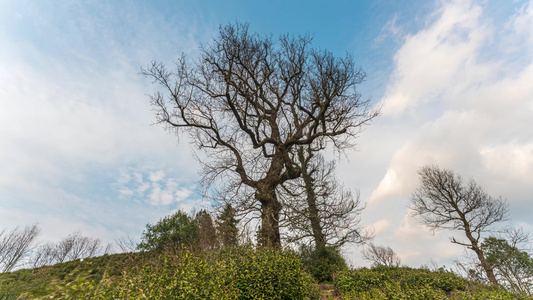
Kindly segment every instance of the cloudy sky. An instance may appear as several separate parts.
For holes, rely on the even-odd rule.
[[[251,29],[262,34],[314,33],[314,46],[328,49],[337,54],[352,53],[369,76],[359,90],[376,105],[383,104],[382,114],[359,137],[357,149],[349,151],[338,167],[338,176],[348,188],[358,189],[367,206],[362,216],[363,224],[375,228],[375,244],[391,246],[401,257],[404,264],[416,267],[432,259],[442,265],[465,253],[462,248],[449,242],[452,232],[430,232],[407,216],[410,193],[417,184],[417,168],[428,163],[454,169],[466,178],[473,178],[491,194],[508,199],[512,224],[533,231],[533,1],[329,1],[327,5],[319,1],[256,1],[253,5],[246,1],[54,1],[0,0],[0,228],[41,224],[43,240],[57,240],[76,230],[109,241],[128,235],[138,238],[146,224],[178,209],[190,210],[210,206],[195,192],[198,166],[185,139],[179,141],[158,126],[152,126],[154,119],[147,97],[156,88],[139,74],[140,68],[155,60],[169,63],[182,53],[193,56],[216,35],[219,25],[234,21],[249,22]],[[347,249],[346,254],[355,265],[362,265],[358,249]]]

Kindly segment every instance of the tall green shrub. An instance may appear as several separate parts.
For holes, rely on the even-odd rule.
[[[164,217],[154,225],[148,224],[146,226],[146,230],[142,233],[141,242],[138,246],[138,250],[147,251],[153,250],[160,251],[167,249],[179,250],[183,246],[190,246],[196,243],[197,239],[197,228],[195,220],[184,212],[180,210],[172,215]]]
[[[317,280],[320,282],[329,282],[333,280],[333,276],[336,272],[347,269],[346,263],[339,250],[333,247],[322,247],[317,249],[313,247],[305,246],[300,247],[300,257],[306,270]]]

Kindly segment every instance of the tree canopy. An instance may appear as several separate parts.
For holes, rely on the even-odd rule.
[[[226,193],[233,193],[234,207],[256,213],[261,217],[260,239],[265,246],[281,246],[279,223],[282,205],[277,196],[276,191],[282,183],[301,176],[301,170],[294,163],[296,146],[313,144],[315,149],[320,150],[329,144],[340,150],[353,146],[357,135],[379,112],[369,108],[369,100],[363,100],[355,88],[366,78],[363,70],[356,66],[353,56],[337,57],[328,51],[312,48],[312,38],[308,36],[281,35],[278,39],[249,32],[248,25],[232,24],[220,27],[219,35],[209,44],[201,48],[198,60],[190,60],[183,56],[176,61],[172,71],[159,62],[154,62],[141,73],[154,80],[162,88],[151,97],[151,102],[156,112],[156,120],[170,130],[179,133],[188,133],[192,142],[200,149],[208,153],[203,165],[203,185],[210,188],[215,180],[218,187]]]

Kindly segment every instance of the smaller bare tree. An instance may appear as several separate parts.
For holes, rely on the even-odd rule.
[[[41,267],[47,265],[53,265],[56,261],[56,252],[55,245],[49,242],[40,245],[34,250],[30,256],[29,260],[29,264],[31,268],[36,268]]]
[[[280,193],[285,207],[286,223],[288,230],[285,237],[288,242],[297,242],[301,244],[308,244],[313,240],[316,250],[328,246],[338,248],[347,243],[358,244],[363,244],[372,238],[372,233],[364,229],[360,222],[360,215],[365,206],[360,200],[358,192],[353,193],[349,190],[345,190],[335,177],[335,163],[326,161],[322,155],[316,153],[317,149],[313,150],[310,145],[298,147],[294,163],[301,169],[301,178],[287,182]]]
[[[384,266],[391,267],[396,266],[396,267],[400,265],[401,261],[400,257],[388,246],[378,246],[371,243],[365,248],[361,252],[364,259],[370,261],[374,267],[380,266]]]
[[[466,182],[457,174],[450,170],[441,169],[436,166],[424,166],[418,172],[421,181],[420,185],[411,196],[411,212],[420,222],[433,230],[442,229],[458,230],[464,232],[468,241],[461,241],[452,236],[451,242],[471,249],[476,255],[491,284],[498,285],[498,281],[494,273],[495,266],[486,260],[481,241],[483,234],[489,232],[495,223],[506,220],[508,209],[507,202],[500,198],[494,198],[489,195],[473,180]]]
[[[61,263],[78,259],[83,259],[111,253],[113,247],[111,243],[108,243],[105,247],[99,238],[91,238],[83,235],[79,232],[74,232],[56,243],[46,243],[41,245],[34,250],[29,260],[29,265],[33,267],[38,267],[46,265],[52,265],[57,263]]]
[[[34,224],[35,225],[27,226],[23,229],[16,228],[10,231],[3,229],[0,233],[0,273],[9,272],[14,268],[18,266],[21,262],[31,251],[35,241],[41,230],[38,225]]]
[[[115,241],[115,242],[119,249],[121,253],[132,253],[137,251],[138,246],[138,242],[137,242],[132,238],[128,235],[126,237],[122,237]]]

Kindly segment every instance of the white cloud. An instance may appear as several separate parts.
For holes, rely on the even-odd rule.
[[[373,231],[374,235],[379,235],[387,231],[390,227],[390,221],[386,219],[382,219],[369,226],[369,228]]]
[[[153,183],[151,190],[149,194],[150,204],[155,206],[164,205],[166,206],[175,203],[182,202],[188,199],[193,193],[192,191],[186,188],[180,187],[178,185],[174,180],[168,179],[165,186],[161,187],[158,183]]]
[[[404,34],[403,30],[399,24],[398,23],[398,14],[395,14],[381,29],[380,33],[379,34],[374,40],[375,44],[380,44],[384,42],[388,39],[391,38],[397,40],[398,40],[404,36]]]
[[[152,172],[150,173],[149,177],[150,181],[154,182],[154,183],[159,181],[165,177],[165,174],[163,170],[158,170],[160,171]]]
[[[418,183],[417,168],[427,164],[434,164],[455,170],[466,178],[473,178],[492,195],[507,198],[512,210],[522,214],[510,216],[531,221],[530,199],[533,174],[533,84],[533,51],[506,48],[505,44],[512,40],[524,46],[524,36],[529,39],[533,27],[532,0],[517,10],[516,15],[508,17],[508,27],[504,30],[484,15],[482,3],[465,1],[446,1],[432,17],[425,28],[407,36],[395,57],[395,71],[388,84],[382,115],[372,124],[371,135],[362,135],[362,151],[353,156],[357,166],[359,156],[370,155],[373,161],[385,160],[378,183],[367,197],[368,206],[364,217],[367,222],[377,224],[386,221],[396,231],[383,230],[376,238],[379,243],[390,245],[407,264],[422,264],[431,258],[449,263],[452,258],[463,254],[464,249],[449,242],[448,236],[461,236],[461,232],[438,232],[434,235],[424,227],[417,224],[401,210],[409,205],[409,196]],[[374,151],[363,147],[366,142],[374,146],[390,149]],[[507,56],[511,50],[516,53]]]
[[[433,101],[446,89],[452,88],[458,83],[453,80],[463,73],[463,69],[473,63],[474,54],[487,42],[486,38],[490,31],[487,27],[480,23],[481,9],[478,5],[473,5],[468,1],[456,1],[442,6],[437,15],[438,19],[428,28],[407,37],[404,44],[395,55],[396,68],[393,77],[393,81],[388,85],[382,111],[385,116],[399,116],[408,108],[412,109],[421,104]],[[477,80],[474,76],[469,80]]]
[[[533,143],[522,144],[510,143],[496,146],[488,146],[481,149],[479,154],[482,156],[484,167],[490,173],[500,176],[510,177],[508,180],[518,181],[533,187]]]
[[[432,163],[457,169],[482,178],[484,172],[505,172],[511,178],[529,178],[532,139],[530,122],[533,118],[533,110],[529,109],[533,100],[533,66],[530,53],[529,64],[511,72],[500,67],[505,64],[505,57],[492,62],[479,63],[481,54],[487,56],[490,49],[480,48],[491,39],[498,40],[483,19],[480,7],[463,1],[446,3],[440,11],[437,20],[427,28],[409,37],[396,56],[397,74],[389,84],[389,93],[384,102],[385,118],[398,118],[407,107],[417,110],[396,120],[403,123],[411,124],[410,130],[417,133],[414,138],[409,139],[396,151],[382,180],[372,194],[371,201],[383,198],[407,195],[416,181],[416,170],[419,166]],[[442,61],[434,60],[436,54]]]
[[[505,38],[506,43],[507,41],[507,52],[519,51],[521,47],[527,47],[529,48],[533,46],[533,1],[531,1],[526,3],[518,9],[517,13],[509,20],[505,27],[505,29],[511,32],[511,36]]]

